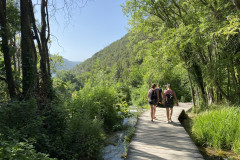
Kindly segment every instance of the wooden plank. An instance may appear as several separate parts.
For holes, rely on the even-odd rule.
[[[198,149],[194,144],[189,136],[178,120],[178,118],[182,110],[187,110],[192,107],[192,103],[180,103],[180,106],[176,107],[175,105],[172,118],[173,122],[171,123],[167,123],[166,112],[165,108],[157,108],[156,114],[157,120],[154,120],[154,122],[151,122],[150,114],[150,110],[143,113],[139,118],[136,126],[136,130],[131,143],[129,147],[127,156],[126,160],[161,160],[159,159],[168,160],[178,160],[176,159],[183,160],[204,160]]]

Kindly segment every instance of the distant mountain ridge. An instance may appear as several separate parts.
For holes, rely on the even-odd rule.
[[[78,64],[83,63],[79,61],[71,61],[65,58],[63,58],[63,62],[62,66],[58,66],[57,69],[58,70],[63,70],[61,69],[69,70],[73,68]]]
[[[78,64],[83,63],[80,61],[71,61],[61,56],[63,61],[63,62],[60,66],[59,63],[54,64],[56,65],[56,71],[61,70],[65,69],[63,70],[69,70],[73,68]],[[54,55],[50,54],[50,57],[54,57]]]

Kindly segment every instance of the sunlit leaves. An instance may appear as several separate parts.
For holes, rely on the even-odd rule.
[[[227,40],[229,39],[229,36],[233,36],[234,35],[239,34],[240,30],[240,16],[238,15],[234,15],[236,16],[230,16],[227,18],[228,22],[228,24],[226,25],[218,31],[216,33],[217,35],[221,35],[221,34],[226,36]]]

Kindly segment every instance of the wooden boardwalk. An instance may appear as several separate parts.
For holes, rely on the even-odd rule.
[[[133,138],[128,150],[127,160],[183,160],[203,160],[203,158],[189,136],[178,120],[178,118],[182,110],[187,110],[192,107],[192,103],[180,103],[180,106],[174,108],[173,116],[172,118],[173,122],[167,124],[166,112],[166,108],[157,108],[156,115],[157,119],[153,122],[150,121],[150,110],[143,113],[139,118],[136,126],[136,130]]]

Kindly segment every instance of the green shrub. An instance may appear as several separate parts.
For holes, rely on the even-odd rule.
[[[134,106],[142,106],[146,104],[148,104],[148,100],[147,96],[148,92],[149,89],[147,85],[143,85],[139,88],[132,88],[131,91],[131,99]]]
[[[0,102],[8,101],[9,99],[8,90],[7,83],[3,81],[0,81],[0,89],[1,87],[0,92],[0,96],[1,94],[0,98]],[[0,69],[1,67],[1,58],[3,57],[0,57]]]
[[[96,159],[98,156],[103,146],[104,138],[103,126],[103,122],[101,120],[95,119],[97,118],[90,120],[89,116],[79,113],[75,113],[73,117],[70,120],[65,135],[65,158],[63,159],[71,159],[71,160],[75,159],[79,159],[83,158],[88,159]]]
[[[120,101],[125,102],[126,102],[130,105],[131,102],[129,101],[131,101],[130,88],[127,84],[120,82],[118,82],[115,86],[115,90],[117,91],[117,95]]]
[[[114,125],[115,125],[121,122],[122,118],[119,116],[118,111],[120,111],[120,106],[116,104],[118,104],[118,98],[116,93],[114,89],[104,86],[98,86],[94,87],[86,86],[81,90],[80,90],[75,98],[74,102],[72,104],[71,109],[73,113],[78,112],[87,114],[91,120],[95,119],[95,117],[102,119],[104,128],[108,130],[112,130]]]
[[[0,112],[0,133],[1,133],[7,137],[7,136],[12,135],[17,136],[21,139],[29,137],[36,137],[40,132],[40,127],[42,124],[42,120],[39,115],[36,101],[33,99],[31,99],[27,101],[14,101],[1,105]]]
[[[0,159],[3,160],[57,160],[54,158],[49,158],[47,154],[42,153],[38,152],[34,149],[33,145],[31,145],[25,142],[18,142],[14,141],[8,142],[10,141],[4,141],[0,138],[1,139],[0,144]]]
[[[104,131],[112,131],[119,128],[124,117],[128,116],[128,103],[121,103],[115,88],[102,85],[91,87],[88,83],[84,88],[78,92],[74,100],[73,101],[69,100],[68,103],[60,103],[63,101],[56,100],[47,106],[41,107],[41,102],[37,103],[36,99],[31,99],[27,101],[15,101],[0,105],[0,132],[3,140],[0,149],[1,154],[8,156],[7,159],[10,159],[16,155],[26,160],[30,154],[33,158],[47,159],[47,153],[51,157],[55,157],[59,159],[97,159],[101,152],[100,152],[104,144]],[[17,151],[12,151],[13,149],[17,149]],[[71,105],[64,106],[69,103]],[[14,155],[10,155],[11,151]]]
[[[237,153],[240,153],[240,126],[240,118],[239,120],[240,114],[240,108],[232,107],[225,107],[223,108],[207,111],[199,115],[194,121],[193,127],[192,130],[193,133],[196,137],[198,143],[201,144],[205,144],[208,146],[213,147],[217,149],[231,149]]]
[[[2,105],[0,109],[0,133],[2,133],[2,138],[6,141],[12,142],[13,141],[17,141],[22,142],[26,140],[35,146],[36,151],[49,154],[53,157],[59,157],[63,154],[64,148],[63,143],[64,145],[63,137],[65,132],[66,126],[66,121],[68,116],[65,108],[59,103],[54,103],[50,104],[43,109],[39,110],[36,100],[32,99],[26,101],[13,101]]]
[[[60,157],[64,154],[65,148],[64,143],[64,134],[66,130],[67,126],[68,117],[69,117],[68,113],[63,105],[58,102],[53,101],[48,107],[41,111],[41,116],[43,123],[43,124],[40,129],[40,133],[38,137],[37,136],[35,145],[37,150],[41,152],[50,154],[52,158],[53,157],[62,158]]]

